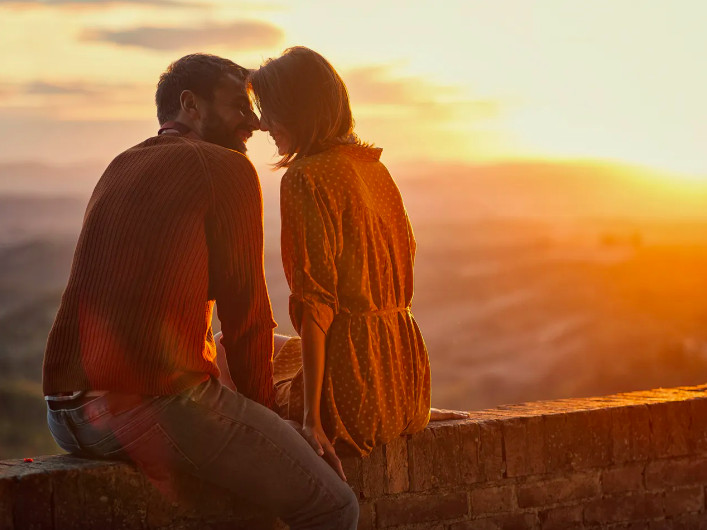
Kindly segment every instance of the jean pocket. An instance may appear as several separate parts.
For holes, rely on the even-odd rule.
[[[195,466],[189,457],[185,455],[175,442],[158,422],[132,440],[124,440],[119,449],[104,453],[102,457],[109,459],[130,460],[148,475],[155,478],[168,478],[177,473],[186,473],[194,470]]]

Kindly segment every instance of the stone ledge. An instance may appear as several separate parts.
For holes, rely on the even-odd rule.
[[[686,528],[707,518],[705,491],[707,484],[707,385],[618,394],[599,398],[569,399],[511,405],[472,413],[469,420],[433,423],[421,433],[400,438],[374,451],[368,458],[345,458],[343,463],[349,482],[359,496],[361,508],[360,528],[450,528],[590,528],[610,524]],[[189,529],[286,528],[280,522],[238,502],[225,492],[183,477],[171,484],[153,482],[129,464],[85,460],[64,455],[38,457],[31,464],[22,460],[0,461],[0,528],[4,530],[81,528],[120,529]]]

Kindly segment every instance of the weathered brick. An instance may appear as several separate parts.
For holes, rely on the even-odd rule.
[[[673,530],[673,521],[668,519],[656,519],[658,520],[653,520],[646,523],[638,523],[644,526],[635,525],[635,530]]]
[[[656,403],[648,406],[651,425],[651,443],[652,455],[657,457],[670,456],[680,456],[688,453],[688,439],[690,435],[690,408],[685,402],[668,402],[666,403]]]
[[[608,524],[604,524],[597,526],[591,525],[593,526],[585,527],[593,530],[665,530],[672,529],[672,522],[664,519],[651,521],[644,519],[644,520],[628,522],[624,522]]]
[[[348,456],[341,459],[342,465],[347,482],[359,498],[363,498],[363,490],[362,465],[362,459],[356,456]]]
[[[12,479],[0,479],[0,528],[10,530],[14,530],[13,515],[13,505],[14,497],[12,493]]]
[[[434,495],[425,495],[419,494],[394,497],[385,497],[375,502],[376,519],[378,527],[450,520],[468,515],[468,498],[465,492]]]
[[[589,501],[585,506],[584,512],[585,524],[605,524],[610,522],[633,521],[640,521],[661,516],[663,512],[663,499],[661,493],[643,493],[634,495],[609,496]]]
[[[610,409],[612,436],[612,462],[619,463],[648,460],[651,452],[650,419],[647,406],[642,405]]]
[[[696,486],[687,488],[681,488],[665,492],[664,504],[665,514],[669,516],[701,511],[704,507],[704,490],[702,486]]]
[[[462,452],[460,435],[457,424],[441,424],[432,429],[434,436],[434,450],[433,471],[435,478],[435,482],[438,487],[453,487],[460,484],[460,469],[457,463],[459,456]]]
[[[482,480],[492,481],[501,479],[504,475],[505,471],[505,463],[503,460],[503,442],[501,426],[499,421],[495,420],[479,422],[479,433],[480,437],[479,444],[479,469]]]
[[[449,530],[520,530],[533,529],[537,527],[537,517],[533,514],[500,514],[490,517],[485,517],[469,521],[459,522],[449,526]]]
[[[84,493],[81,507],[82,511],[81,520],[83,524],[83,528],[89,529],[94,528],[99,528],[102,526],[110,528],[113,523],[113,512],[112,507],[109,501],[114,497],[121,494],[119,489],[115,487],[116,479],[116,475],[108,469],[96,469],[98,470],[83,471],[80,476],[78,486]]]
[[[83,475],[91,472],[78,469],[70,469],[63,472],[56,473],[52,480],[54,487],[53,505],[55,526],[60,530],[75,528],[82,528],[84,496],[88,493],[82,479]],[[109,517],[108,520],[104,522],[104,526],[108,526],[111,522]],[[108,506],[105,511],[109,511]]]
[[[615,493],[629,491],[637,492],[645,489],[643,483],[644,464],[638,463],[605,470],[601,472],[601,483],[603,492],[608,493]]]
[[[672,518],[672,530],[707,530],[707,518],[704,513],[696,513],[692,514],[684,514]]]
[[[649,489],[661,489],[669,487],[698,484],[707,485],[707,459],[703,458],[680,458],[682,459],[661,460],[650,462],[646,465],[645,477],[646,487]]]
[[[147,517],[147,503],[143,493],[145,489],[145,479],[143,475],[135,469],[131,468],[116,476],[116,491],[120,493],[113,495],[111,502],[111,508],[113,515],[113,527],[116,529],[123,529],[125,530],[142,527]],[[55,503],[57,495],[55,491]]]
[[[172,503],[156,488],[150,486],[144,493],[147,507],[146,524],[147,528],[159,528],[166,527],[173,522],[176,510],[179,509],[179,503]]]
[[[359,506],[359,518],[357,528],[357,530],[375,530],[375,518],[374,505],[371,501],[366,503],[361,503]]]
[[[576,505],[574,506],[565,506],[544,510],[539,513],[539,519],[542,530],[568,530],[582,527],[583,517],[583,505]]]
[[[49,529],[53,528],[51,499],[52,495],[52,483],[49,475],[44,473],[22,475],[15,483],[13,488],[14,499],[13,514],[14,526],[18,529]]]
[[[530,417],[507,420],[502,422],[502,429],[506,463],[506,473],[508,477],[513,477],[545,473],[544,445],[545,441],[544,424],[542,417]]]
[[[611,415],[609,409],[598,409],[570,414],[568,420],[568,426],[573,439],[572,463],[573,469],[584,469],[600,467],[605,467],[611,463],[611,449],[612,445],[611,428]]]
[[[611,432],[611,412],[607,408],[587,411],[578,411],[561,415],[550,415],[545,418],[545,441],[546,463],[547,469],[555,471],[566,471],[587,469],[597,467],[604,467],[610,463],[612,443]]]
[[[545,506],[574,500],[594,497],[599,494],[599,482],[597,474],[588,474],[584,473],[544,480],[517,485],[517,498],[518,504],[521,508]]]
[[[544,443],[545,451],[546,469],[556,472],[571,470],[571,456],[566,450],[567,443],[566,442],[567,437],[566,432],[567,414],[553,414],[543,417],[545,437]]]
[[[691,430],[688,442],[689,449],[692,454],[702,454],[707,453],[707,398],[698,398],[689,401],[689,409]]]
[[[512,511],[515,507],[514,485],[506,485],[504,486],[496,486],[473,489],[470,494],[471,506],[472,515],[481,515],[491,513]]]
[[[469,448],[462,440],[462,433],[467,434],[467,430],[457,422],[450,422],[436,425],[409,437],[407,450],[408,454],[410,485],[411,491],[422,491],[439,487],[454,487],[465,482],[469,478],[469,474],[474,471],[475,463],[477,459],[475,446],[472,453],[468,452]]]
[[[463,422],[458,425],[458,430],[460,442],[460,453],[457,460],[457,465],[459,469],[461,482],[465,484],[471,484],[483,480],[479,464],[480,436],[479,423],[467,421]]]
[[[373,450],[367,457],[363,458],[361,463],[363,487],[362,491],[364,498],[376,498],[381,496],[385,493],[386,479],[386,465],[383,446],[376,446]]]
[[[421,491],[430,489],[436,486],[436,482],[434,476],[435,439],[434,435],[430,429],[426,429],[413,435],[408,438],[408,449],[410,489],[414,491]]]
[[[404,492],[409,490],[408,458],[407,443],[407,437],[402,436],[393,440],[384,446],[384,451],[386,463],[386,493],[391,494]]]

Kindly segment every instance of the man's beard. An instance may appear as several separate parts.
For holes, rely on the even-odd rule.
[[[211,119],[205,120],[201,133],[202,139],[211,143],[246,154],[247,149],[244,142],[240,139],[237,133],[238,130],[246,130],[250,131],[250,129],[244,127],[240,127],[232,132],[227,131],[220,119]]]

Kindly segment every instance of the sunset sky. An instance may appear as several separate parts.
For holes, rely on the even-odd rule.
[[[360,136],[382,147],[388,162],[476,163],[504,159],[597,159],[633,164],[689,178],[707,181],[707,33],[704,29],[707,5],[699,0],[642,1],[630,0],[517,0],[371,1],[341,2],[305,0],[249,2],[218,0],[70,0],[0,1],[0,162],[36,160],[60,164],[83,161],[104,161],[157,131],[153,97],[157,77],[172,60],[194,51],[212,52],[253,68],[292,45],[304,45],[321,52],[341,73],[350,90]],[[250,155],[257,167],[273,161],[274,145],[262,133],[250,141]]]

